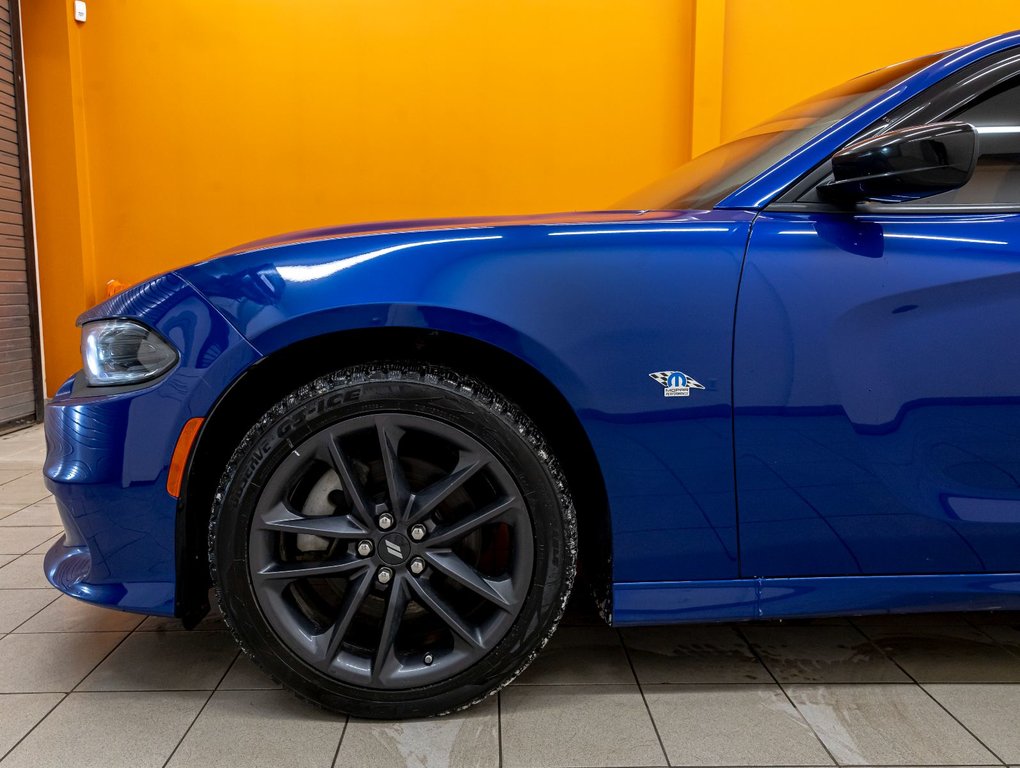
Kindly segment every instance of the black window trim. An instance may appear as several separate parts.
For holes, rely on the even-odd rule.
[[[910,120],[923,124],[934,123],[958,111],[1002,83],[1020,75],[1020,46],[996,53],[969,66],[927,89],[880,119],[840,147],[892,130]],[[987,214],[1020,213],[1020,204],[956,204],[936,205],[905,203],[862,202],[851,208],[801,199],[830,175],[829,159],[831,155],[795,182],[763,209],[769,212],[805,213],[809,212],[848,213],[859,215],[918,214]]]

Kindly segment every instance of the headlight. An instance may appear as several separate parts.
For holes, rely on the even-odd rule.
[[[81,349],[86,381],[91,386],[106,386],[134,384],[156,377],[170,369],[178,360],[177,352],[155,332],[137,322],[121,319],[111,319],[87,323],[83,326]]]

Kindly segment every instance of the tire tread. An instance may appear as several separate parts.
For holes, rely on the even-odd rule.
[[[229,630],[244,654],[263,672],[298,698],[323,710],[331,710],[326,704],[287,685],[263,665],[247,645],[229,616],[217,576],[216,543],[220,516],[229,485],[250,447],[268,428],[293,407],[337,388],[383,380],[392,381],[411,381],[437,387],[467,398],[493,413],[525,440],[551,477],[557,490],[567,556],[560,602],[554,618],[534,648],[511,674],[483,694],[463,704],[439,712],[434,716],[443,716],[469,708],[502,690],[523,673],[549,641],[563,617],[575,581],[578,547],[576,513],[565,475],[536,425],[515,405],[484,383],[445,367],[396,361],[359,365],[322,376],[295,390],[271,407],[249,430],[231,456],[221,476],[214,498],[207,539],[210,576],[215,587],[218,606]]]

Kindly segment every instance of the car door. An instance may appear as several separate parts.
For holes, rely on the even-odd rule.
[[[1020,72],[962,78],[942,99],[926,98],[900,126],[952,119],[971,123],[978,129],[980,157],[972,180],[961,189],[906,204],[865,203],[843,211],[820,203],[809,182],[760,214],[753,224],[740,289],[734,339],[734,423],[741,573],[745,577],[1003,572],[1020,570],[1020,229]]]

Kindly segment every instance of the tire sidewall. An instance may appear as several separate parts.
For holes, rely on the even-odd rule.
[[[285,398],[248,433],[225,472],[213,517],[210,546],[215,580],[225,618],[246,651],[272,676],[299,694],[329,708],[369,717],[412,716],[436,713],[468,705],[503,686],[519,674],[551,634],[565,604],[573,574],[572,512],[563,482],[537,431],[515,408],[474,382],[459,381],[452,375],[373,371],[335,374]],[[528,593],[515,622],[494,648],[475,664],[445,680],[419,688],[387,690],[355,686],[330,677],[308,665],[281,641],[259,608],[248,566],[248,539],[253,514],[266,481],[294,448],[322,429],[356,416],[393,411],[434,418],[464,431],[491,451],[515,480],[530,517],[534,541],[534,562]]]

